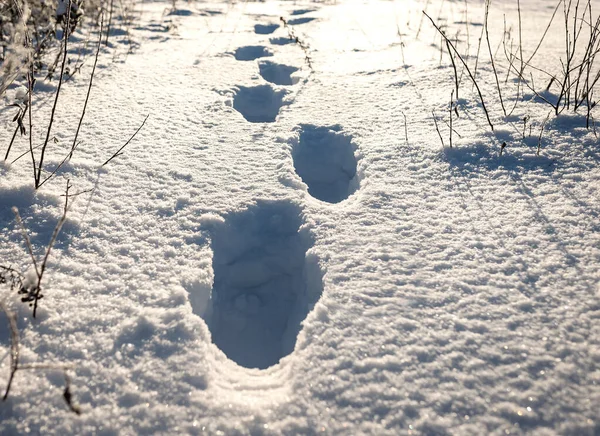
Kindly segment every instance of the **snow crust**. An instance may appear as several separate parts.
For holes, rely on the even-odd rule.
[[[9,399],[0,405],[0,434],[267,434],[480,435],[484,434],[597,435],[600,429],[600,148],[581,115],[550,117],[544,127],[542,154],[536,156],[537,136],[548,110],[530,96],[510,119],[504,119],[498,104],[490,106],[495,132],[488,128],[475,92],[464,78],[454,147],[442,149],[430,111],[446,117],[454,79],[449,61],[440,62],[439,35],[420,16],[424,7],[452,28],[469,29],[473,53],[481,27],[483,3],[451,2],[338,1],[333,3],[271,1],[178,3],[179,11],[165,15],[170,3],[144,3],[139,26],[129,31],[140,46],[130,55],[126,36],[112,38],[113,53],[104,53],[80,135],[83,143],[55,181],[34,192],[29,167],[22,161],[0,167],[0,262],[26,272],[31,262],[9,208],[18,207],[38,256],[43,252],[61,212],[66,177],[80,191],[50,258],[38,319],[12,294],[8,300],[18,316],[23,363],[58,363],[71,365],[72,391],[83,415],[70,413],[62,399],[63,377],[56,371],[18,371]],[[63,88],[64,103],[57,110],[57,144],[48,157],[49,164],[60,163],[80,114],[78,103],[89,77],[83,73]],[[552,12],[552,4],[523,2],[524,39],[537,42]],[[516,4],[499,0],[492,10],[495,43],[501,40],[504,20],[516,26]],[[10,339],[5,318],[0,315],[0,390],[8,376]],[[562,36],[552,31],[538,56],[556,67]],[[122,156],[103,169],[97,169],[149,115],[147,123]],[[305,63],[306,54],[277,23],[282,15],[309,48],[314,72]],[[35,115],[47,120],[53,83],[39,95]],[[521,119],[529,115],[535,132],[522,142]],[[13,130],[7,120],[0,128],[1,145]],[[495,95],[495,82],[481,82],[486,97]],[[24,139],[16,145],[22,153],[29,147]],[[499,143],[510,144],[499,157]]]

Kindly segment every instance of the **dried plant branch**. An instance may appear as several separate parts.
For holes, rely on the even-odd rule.
[[[62,215],[55,227],[41,263],[36,260],[30,238],[23,222],[17,208],[13,208],[17,222],[20,228],[36,274],[36,283],[27,286],[22,288],[19,293],[26,294],[22,299],[23,302],[28,302],[33,305],[33,317],[35,318],[37,313],[38,301],[44,296],[40,293],[42,289],[41,284],[51,251],[62,228],[65,222],[69,208],[69,200],[71,196],[69,192],[71,187],[69,179],[67,181],[65,196],[65,202]]]
[[[446,39],[446,44],[449,56],[450,57],[454,73],[456,98],[458,101],[459,97],[459,82],[456,65],[455,63],[454,56],[450,48],[450,44]]]
[[[138,132],[142,129],[146,122],[149,116],[149,113],[145,118],[143,122],[134,133],[120,149],[116,152],[105,162],[101,165],[101,168],[105,166],[115,158],[121,155],[122,154],[122,150],[134,139]]]
[[[11,339],[10,362],[10,373],[5,392],[3,398],[3,402],[7,399],[10,391],[15,374],[19,368],[19,336],[16,316],[8,307],[4,299],[0,300],[0,309],[5,315],[7,317],[9,326]]]
[[[92,87],[93,81],[98,59],[103,31],[104,19],[104,14],[102,11],[100,28],[97,46],[96,51],[95,58],[90,78],[89,84],[83,108],[76,132],[73,141],[71,148],[71,151],[68,156],[68,160],[71,159],[77,145],[77,140],[80,130],[85,114]]]
[[[112,21],[113,10],[114,0],[110,0],[109,12],[109,16],[105,41],[105,45],[108,46],[108,40],[110,32]]]
[[[403,110],[401,113],[402,113],[404,120],[404,127],[405,139],[407,146],[408,144],[408,136],[407,123],[407,119],[406,115]]]
[[[439,129],[439,128],[436,116],[434,111],[432,109],[432,116],[434,121],[435,127],[441,142],[442,146],[442,148],[445,148],[445,146],[443,138]]]
[[[489,125],[492,131],[495,129],[490,119],[489,114],[484,101],[483,96],[479,87],[474,77],[465,61],[462,57],[458,52],[456,48],[450,40],[446,36],[441,30],[431,17],[423,10],[423,13],[431,22],[438,32],[439,32],[449,45],[457,56],[465,68],[475,87],[479,95],[481,103]]]
[[[13,206],[12,210],[15,215],[15,218],[20,228],[22,235],[23,236],[28,253],[29,254],[37,276],[39,277],[39,270],[38,265],[33,252],[32,244],[27,231],[22,220],[17,208]]]
[[[68,45],[71,17],[72,0],[68,0],[66,22],[64,28],[64,53],[62,62],[60,75],[53,105],[44,143],[42,147],[39,164],[35,178],[35,188],[38,189],[40,185],[44,159],[46,150],[50,137],[56,109],[63,80],[64,72],[68,54]]]
[[[4,313],[8,320],[8,324],[11,338],[10,363],[10,374],[2,401],[7,401],[17,371],[30,370],[62,370],[65,381],[65,388],[63,392],[63,397],[67,405],[72,412],[78,415],[82,413],[81,409],[74,401],[71,389],[71,381],[67,371],[73,368],[69,365],[35,364],[20,364],[20,341],[16,315],[7,305],[5,299],[0,299],[0,310]]]
[[[303,51],[305,55],[305,60],[311,72],[315,72],[312,64],[312,60],[309,53],[309,46],[296,35],[293,28],[289,24],[283,17],[280,17],[280,21],[282,22],[288,33],[289,39],[295,41],[298,45]]]
[[[507,114],[503,101],[501,89],[495,64],[490,42],[489,35],[488,18],[489,14],[490,0],[486,0],[485,9],[484,27],[486,36],[486,40],[491,63],[497,87],[500,103],[505,117]]]
[[[452,137],[453,129],[452,125],[453,121],[453,109],[454,104],[453,101],[454,95],[454,91],[451,91],[451,96],[449,108],[449,118],[450,122],[449,127],[449,136],[450,148],[453,148],[453,142]]]
[[[537,153],[535,153],[539,156],[541,150],[541,146],[542,138],[545,126],[550,116],[551,112],[549,112],[542,124],[541,126],[540,133],[538,139]]]

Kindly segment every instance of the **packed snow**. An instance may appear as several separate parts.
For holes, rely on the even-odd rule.
[[[0,264],[31,275],[32,262],[11,207],[17,207],[38,259],[42,257],[63,210],[67,178],[75,195],[49,260],[37,315],[5,284],[0,287],[3,300],[17,316],[22,364],[44,364],[42,369],[17,371],[7,400],[0,404],[0,434],[264,434],[481,435],[485,434],[600,435],[600,147],[594,124],[587,129],[585,112],[565,111],[557,116],[524,85],[515,111],[503,116],[486,47],[482,44],[477,76],[495,130],[489,127],[477,92],[463,67],[455,114],[450,106],[455,81],[447,47],[422,10],[432,17],[474,62],[486,7],[481,1],[348,1],[326,2],[268,0],[261,2],[161,2],[138,2],[132,27],[116,24],[102,52],[74,157],[46,185],[34,190],[27,136],[19,136],[10,157],[0,168]],[[93,63],[88,61],[62,88],[46,164],[51,171],[70,149]],[[518,12],[516,0],[494,0],[489,13],[492,48],[502,60],[503,40],[517,41]],[[530,57],[550,20],[556,3],[521,1],[523,51]],[[559,14],[531,64],[560,72],[564,44]],[[57,82],[39,80],[34,97],[34,144],[42,144]],[[1,154],[14,132],[14,103],[27,93],[16,84],[7,91],[0,119]],[[0,394],[9,378],[11,337],[7,317],[0,313]],[[517,80],[504,64],[497,65],[507,107],[514,105]],[[72,413],[63,397],[65,367],[73,399],[82,414]],[[138,129],[148,114],[146,123],[118,157],[101,167]],[[97,39],[79,29],[71,38]],[[548,84],[536,76],[541,92]]]

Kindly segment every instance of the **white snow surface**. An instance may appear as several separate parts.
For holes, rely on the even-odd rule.
[[[600,435],[600,146],[592,130],[585,129],[585,117],[566,113],[547,118],[540,156],[536,155],[539,131],[549,109],[528,97],[509,118],[501,114],[489,63],[482,62],[481,85],[490,105],[494,133],[488,128],[476,93],[465,75],[452,150],[448,146],[448,106],[455,79],[447,56],[440,62],[439,36],[419,11],[425,9],[452,29],[470,30],[471,51],[475,52],[484,8],[480,2],[340,1],[333,3],[269,0],[258,3],[179,3],[178,11],[169,13],[170,3],[143,3],[128,37],[113,35],[110,50],[104,48],[76,154],[54,180],[34,191],[28,157],[0,168],[0,263],[25,271],[32,265],[10,207],[17,206],[40,257],[61,214],[67,177],[78,192],[49,261],[37,319],[18,296],[1,291],[19,318],[22,362],[69,365],[73,397],[83,414],[71,413],[62,398],[63,378],[61,370],[18,371],[8,400],[0,404],[0,434],[373,434],[480,435],[485,434]],[[57,119],[48,166],[56,165],[70,146],[89,78],[89,64],[62,89]],[[523,2],[524,40],[538,41],[555,7],[541,1]],[[516,3],[504,0],[492,5],[494,44],[500,43],[504,18],[516,33]],[[0,315],[0,390],[10,371],[10,337],[5,316]],[[537,57],[559,69],[561,34],[552,31]],[[137,128],[149,113],[148,121],[123,154],[101,169],[97,169]],[[54,82],[37,95],[36,117],[47,119]],[[310,69],[300,46],[289,40],[281,15],[307,47],[314,71]],[[14,127],[7,116],[0,133],[4,147]],[[523,116],[530,116],[533,133],[521,142]],[[442,147],[431,116],[434,109],[447,147]],[[18,140],[19,155],[28,149],[26,138]],[[139,46],[128,55],[129,38]],[[44,135],[41,121],[33,135]],[[501,142],[509,143],[500,158]]]

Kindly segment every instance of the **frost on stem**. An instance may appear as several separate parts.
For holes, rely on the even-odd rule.
[[[27,29],[27,22],[30,17],[30,10],[27,3],[18,0],[14,0],[0,7],[0,34],[2,34],[2,62],[0,65],[0,97],[3,95],[8,87],[29,64],[31,53],[31,48],[28,42]]]

